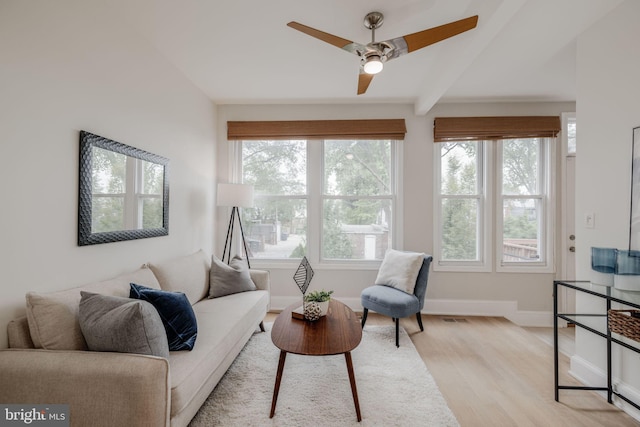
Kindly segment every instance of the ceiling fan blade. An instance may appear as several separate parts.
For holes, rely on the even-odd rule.
[[[373,74],[368,74],[361,70],[359,75],[358,82],[358,87],[357,94],[360,95],[365,93],[374,76]]]
[[[409,53],[422,48],[470,30],[476,27],[478,19],[478,15],[476,15],[471,17],[456,21],[436,27],[407,35],[403,36],[403,37],[406,42]]]
[[[325,42],[335,46],[343,49],[347,46],[353,44],[353,42],[349,40],[312,28],[294,21],[287,23],[287,27],[288,26]]]

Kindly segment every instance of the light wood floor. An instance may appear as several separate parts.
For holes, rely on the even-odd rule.
[[[503,318],[481,317],[423,316],[425,331],[420,333],[415,317],[402,319],[401,324],[409,335],[461,426],[519,426],[586,426],[640,426],[638,422],[614,406],[594,392],[586,391],[560,391],[560,402],[554,401],[553,370],[553,349],[533,334]],[[560,359],[561,384],[570,385],[579,383],[567,374],[569,361],[566,355],[561,354]],[[369,312],[367,325],[393,325],[391,319]],[[273,321],[278,313],[269,313],[264,321]]]

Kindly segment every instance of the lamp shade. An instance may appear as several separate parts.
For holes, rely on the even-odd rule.
[[[369,74],[374,75],[382,71],[383,67],[383,64],[379,56],[375,55],[370,55],[366,60],[363,66],[365,73]]]
[[[218,184],[217,189],[217,206],[246,207],[253,207],[254,195],[254,189],[253,185],[245,184]]]

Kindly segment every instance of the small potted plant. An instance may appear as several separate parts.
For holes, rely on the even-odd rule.
[[[328,291],[323,290],[319,291],[312,291],[305,295],[304,300],[307,303],[316,303],[320,308],[320,316],[326,315],[329,306],[329,302],[331,298],[332,291]]]

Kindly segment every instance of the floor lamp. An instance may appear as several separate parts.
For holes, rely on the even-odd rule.
[[[228,264],[230,263],[231,255],[231,250],[236,216],[239,224],[248,267],[250,268],[249,254],[247,247],[239,209],[241,207],[252,207],[253,203],[254,189],[252,185],[244,184],[218,184],[217,189],[217,206],[223,206],[232,207],[222,259],[224,263],[226,255]]]

